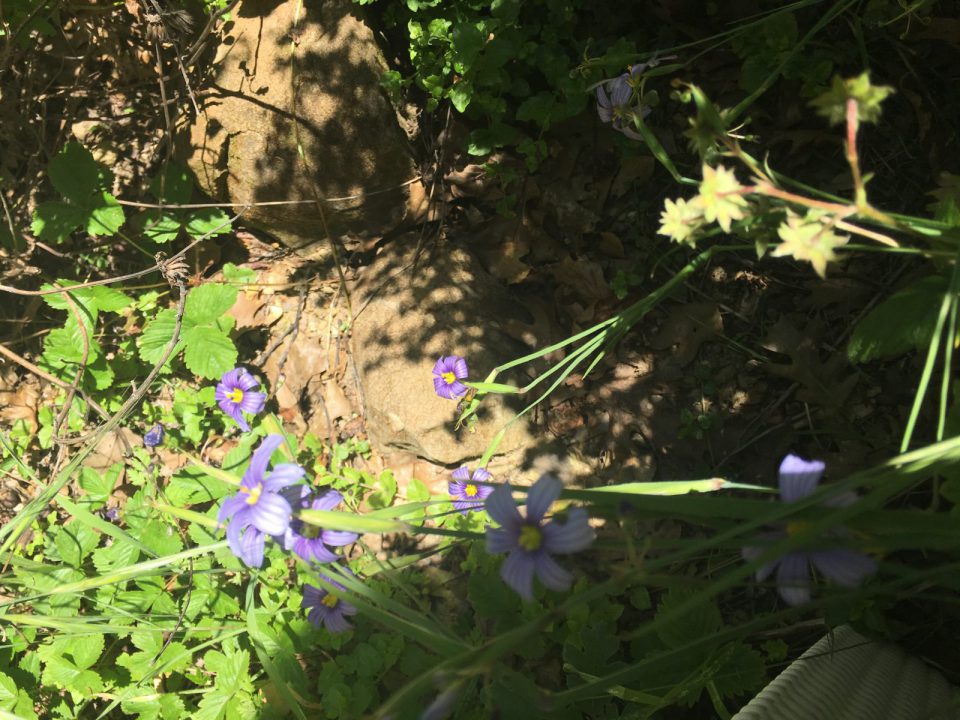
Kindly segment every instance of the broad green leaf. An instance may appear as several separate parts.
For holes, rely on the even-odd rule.
[[[670,648],[678,648],[711,635],[718,631],[723,623],[719,610],[712,600],[707,599],[702,601],[687,612],[667,622],[661,622],[657,634],[662,642]],[[696,591],[674,587],[669,590],[661,600],[657,613],[658,617],[671,611],[697,596]]]
[[[78,143],[69,141],[50,162],[48,169],[48,175],[55,189],[64,197],[81,206],[87,206],[92,196],[103,184],[106,177],[95,161],[91,153]]]
[[[229,285],[217,283],[206,283],[190,291],[185,304],[184,322],[189,325],[208,325],[214,323],[229,311],[236,301],[238,293],[237,289]]]
[[[195,239],[205,236],[210,237],[226,234],[230,232],[232,228],[230,217],[224,212],[217,208],[202,208],[191,211],[186,217],[185,228],[188,235]]]
[[[423,481],[413,478],[407,486],[406,495],[406,499],[412,502],[425,502],[430,500],[430,490]]]
[[[0,709],[8,711],[12,710],[17,700],[18,690],[16,682],[4,673],[0,673]]]
[[[88,216],[87,212],[73,205],[57,201],[41,202],[34,211],[31,227],[32,233],[44,240],[59,244],[68,239],[73,231],[85,223]]]
[[[947,289],[947,280],[944,276],[934,275],[925,278],[897,292],[875,308],[857,324],[847,346],[847,355],[852,362],[862,363],[877,359],[886,359],[898,356],[908,351],[924,347],[929,341],[935,325],[942,298]]]
[[[367,500],[371,508],[375,509],[379,509],[387,507],[392,503],[397,491],[397,482],[392,472],[388,470],[384,470],[379,476],[376,483],[378,489],[369,495]]]
[[[765,679],[765,663],[762,655],[743,643],[738,642],[721,648],[719,667],[715,670],[712,680],[720,694],[725,697],[737,696],[757,691],[763,686]]]
[[[222,269],[224,277],[228,282],[245,284],[255,282],[257,274],[254,270],[244,267],[239,267],[232,263],[225,263]]]
[[[137,342],[141,359],[147,363],[154,364],[161,358],[167,345],[172,338],[175,327],[176,311],[172,309],[166,309],[159,312],[156,317],[147,324]],[[171,357],[175,356],[183,347],[183,338],[181,337]]]
[[[125,221],[124,209],[108,191],[100,191],[94,197],[88,210],[89,214],[86,220],[86,229],[93,236],[113,235],[118,231]]]
[[[153,208],[144,211],[133,217],[133,226],[147,238],[158,244],[171,242],[176,239],[179,234],[182,224],[178,213],[171,211],[165,211]]]
[[[85,558],[98,546],[100,535],[92,529],[75,521],[67,525],[61,526],[54,532],[54,541],[61,560],[74,567],[79,568]]]
[[[235,367],[238,357],[238,352],[232,340],[218,329],[207,327],[192,327],[183,332],[183,341],[185,345],[184,361],[188,369],[195,374],[211,380],[220,378],[224,373]]]

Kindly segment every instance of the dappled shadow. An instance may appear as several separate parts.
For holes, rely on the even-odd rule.
[[[251,207],[244,217],[292,246],[327,241],[324,223],[335,238],[347,233],[381,233],[396,225],[404,214],[408,189],[403,185],[415,176],[413,160],[391,107],[379,87],[379,76],[384,69],[370,31],[353,15],[350,1],[304,5],[295,23],[296,3],[278,3],[273,0],[247,0],[226,34],[216,60],[210,83],[201,91],[202,115],[191,131],[191,164],[202,186],[214,196],[237,203],[298,201],[302,204]],[[315,206],[321,201],[323,214]]]

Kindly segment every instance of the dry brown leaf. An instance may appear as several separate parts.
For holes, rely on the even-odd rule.
[[[531,267],[520,259],[529,254],[530,248],[528,222],[515,219],[500,218],[493,221],[482,230],[474,235],[471,242],[471,249],[476,253],[487,272],[498,279],[510,284],[522,281],[531,272]]]
[[[331,421],[344,417],[349,417],[353,411],[352,405],[337,382],[333,381],[326,381],[323,387],[324,402]]]
[[[651,155],[629,157],[624,160],[610,190],[612,196],[618,198],[625,194],[629,189],[631,184],[637,181],[646,182],[652,176],[656,163]]]
[[[275,320],[270,314],[263,312],[265,302],[262,298],[262,291],[241,291],[235,303],[228,314],[236,319],[236,328],[255,327],[271,324]]]
[[[723,332],[723,320],[715,303],[690,303],[676,306],[671,310],[658,333],[650,340],[650,347],[660,350],[675,347],[675,359],[683,367],[693,360],[702,344],[716,335]]]
[[[613,297],[613,293],[605,279],[601,266],[596,262],[583,259],[575,260],[568,254],[560,262],[550,265],[546,270],[552,275],[556,281],[571,291],[591,308],[598,302],[608,300]]]
[[[131,448],[138,446],[139,440],[135,433],[128,428],[121,428],[107,434],[99,443],[93,452],[88,456],[83,465],[103,473],[116,463],[124,463],[127,446],[120,438],[121,433]]]

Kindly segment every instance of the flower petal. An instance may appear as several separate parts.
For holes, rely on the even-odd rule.
[[[573,575],[558,564],[545,552],[540,552],[535,557],[535,571],[537,576],[546,588],[560,592],[563,592],[569,589],[573,581]]]
[[[342,633],[352,628],[351,624],[347,622],[343,615],[337,608],[333,608],[324,616],[323,621],[328,631],[332,633]]]
[[[797,606],[807,603],[810,598],[810,577],[809,562],[807,554],[802,552],[796,552],[785,555],[780,561],[777,573],[777,588],[780,595],[786,603],[792,606]]]
[[[320,535],[322,542],[333,547],[341,547],[355,542],[359,538],[358,534],[352,532],[333,530],[323,530]]]
[[[512,496],[510,484],[506,483],[497,488],[487,499],[485,503],[485,509],[492,519],[505,528],[519,528],[522,519]]]
[[[451,477],[455,480],[464,483],[468,482],[470,479],[470,473],[468,468],[465,464],[455,470],[451,473]]]
[[[251,374],[243,368],[238,368],[238,374],[236,380],[236,385],[243,391],[245,395],[251,390],[259,386],[259,381]]]
[[[472,473],[471,479],[476,483],[484,483],[489,481],[492,476],[485,468],[479,467]]]
[[[263,410],[266,400],[266,394],[261,392],[244,392],[242,399],[239,404],[239,408],[243,411],[252,414],[257,414]]]
[[[303,587],[303,598],[300,607],[304,609],[310,606],[319,605],[326,592],[310,584],[305,584]]]
[[[276,493],[263,493],[255,504],[251,506],[251,524],[263,533],[271,535],[283,535],[288,527],[291,516],[291,508],[286,499]]]
[[[245,495],[239,493],[224,500],[218,512],[217,521],[220,525],[224,524],[232,517],[246,506]]]
[[[814,566],[825,576],[839,585],[850,588],[859,586],[866,578],[874,574],[877,570],[877,563],[871,558],[861,553],[847,549],[835,549],[810,552],[809,557]]]
[[[271,434],[265,438],[253,454],[250,464],[243,477],[243,484],[250,487],[263,481],[271,457],[273,453],[283,442],[283,437],[278,434]]]
[[[275,466],[264,481],[263,486],[265,491],[270,492],[278,492],[282,489],[294,484],[303,478],[306,473],[303,467],[293,463],[282,463]]]
[[[599,116],[602,122],[606,123],[610,123],[613,117],[612,108],[609,98],[601,84],[601,86],[596,87],[597,110]]]
[[[531,522],[539,522],[560,495],[562,488],[561,481],[548,474],[543,474],[529,490],[526,503],[527,511],[527,520]]]
[[[240,377],[246,372],[244,368],[240,367],[236,367],[222,375],[220,382],[222,385],[226,386],[227,391],[229,391],[240,387]]]
[[[338,561],[339,557],[328,549],[321,540],[307,538],[300,536],[295,536],[292,548],[293,552],[304,560],[308,562],[329,563]]]
[[[486,531],[486,549],[489,554],[498,554],[512,551],[518,549],[519,525],[513,531],[505,529],[488,527]]]
[[[807,461],[793,454],[789,454],[783,460],[779,469],[779,489],[781,501],[792,502],[810,495],[815,489],[825,469],[825,463],[821,461]]]
[[[595,533],[588,523],[588,512],[582,508],[574,508],[568,512],[568,521],[562,525],[555,521],[551,521],[541,528],[543,542],[542,547],[548,553],[566,554],[580,551],[589,546],[595,538]]]
[[[467,378],[469,373],[467,364],[464,358],[460,357],[454,357],[453,370],[455,377],[461,380]]]
[[[248,566],[258,568],[262,566],[264,555],[265,535],[252,526],[248,526],[245,531],[240,541],[240,551],[239,556]]]
[[[329,488],[311,502],[311,509],[318,510],[328,511],[333,509],[342,502],[343,496],[337,491]]]
[[[533,577],[535,570],[534,556],[530,553],[518,550],[508,556],[501,566],[500,575],[505,582],[526,600],[533,600]]]
[[[454,398],[454,394],[450,386],[445,383],[441,377],[435,377],[434,380],[436,394],[441,397],[448,400]]]

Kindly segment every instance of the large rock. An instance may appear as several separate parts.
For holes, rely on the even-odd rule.
[[[325,198],[324,215],[332,235],[379,233],[396,226],[406,212],[410,194],[409,180],[417,175],[407,139],[399,127],[395,113],[379,87],[379,78],[386,67],[369,28],[350,12],[357,8],[348,0],[325,0],[321,2],[242,0],[216,54],[211,82],[197,93],[202,112],[191,127],[189,164],[203,190],[221,202],[240,203]],[[326,239],[322,221],[315,204],[252,207],[243,217],[293,248]],[[303,150],[305,161],[299,157],[298,144]]]
[[[353,294],[353,349],[361,377],[369,436],[382,452],[408,451],[437,464],[454,465],[479,458],[497,433],[524,407],[514,396],[512,408],[504,402],[504,395],[484,398],[475,432],[454,429],[456,402],[440,398],[434,393],[432,369],[439,356],[460,355],[468,360],[471,380],[482,380],[496,366],[530,351],[505,331],[513,324],[525,325],[532,320],[466,249],[445,246],[429,259],[426,252],[415,264],[416,234],[397,238],[366,268]],[[524,417],[510,426],[497,453],[515,456],[520,464],[537,443]],[[526,379],[506,374],[497,381],[523,383]]]

